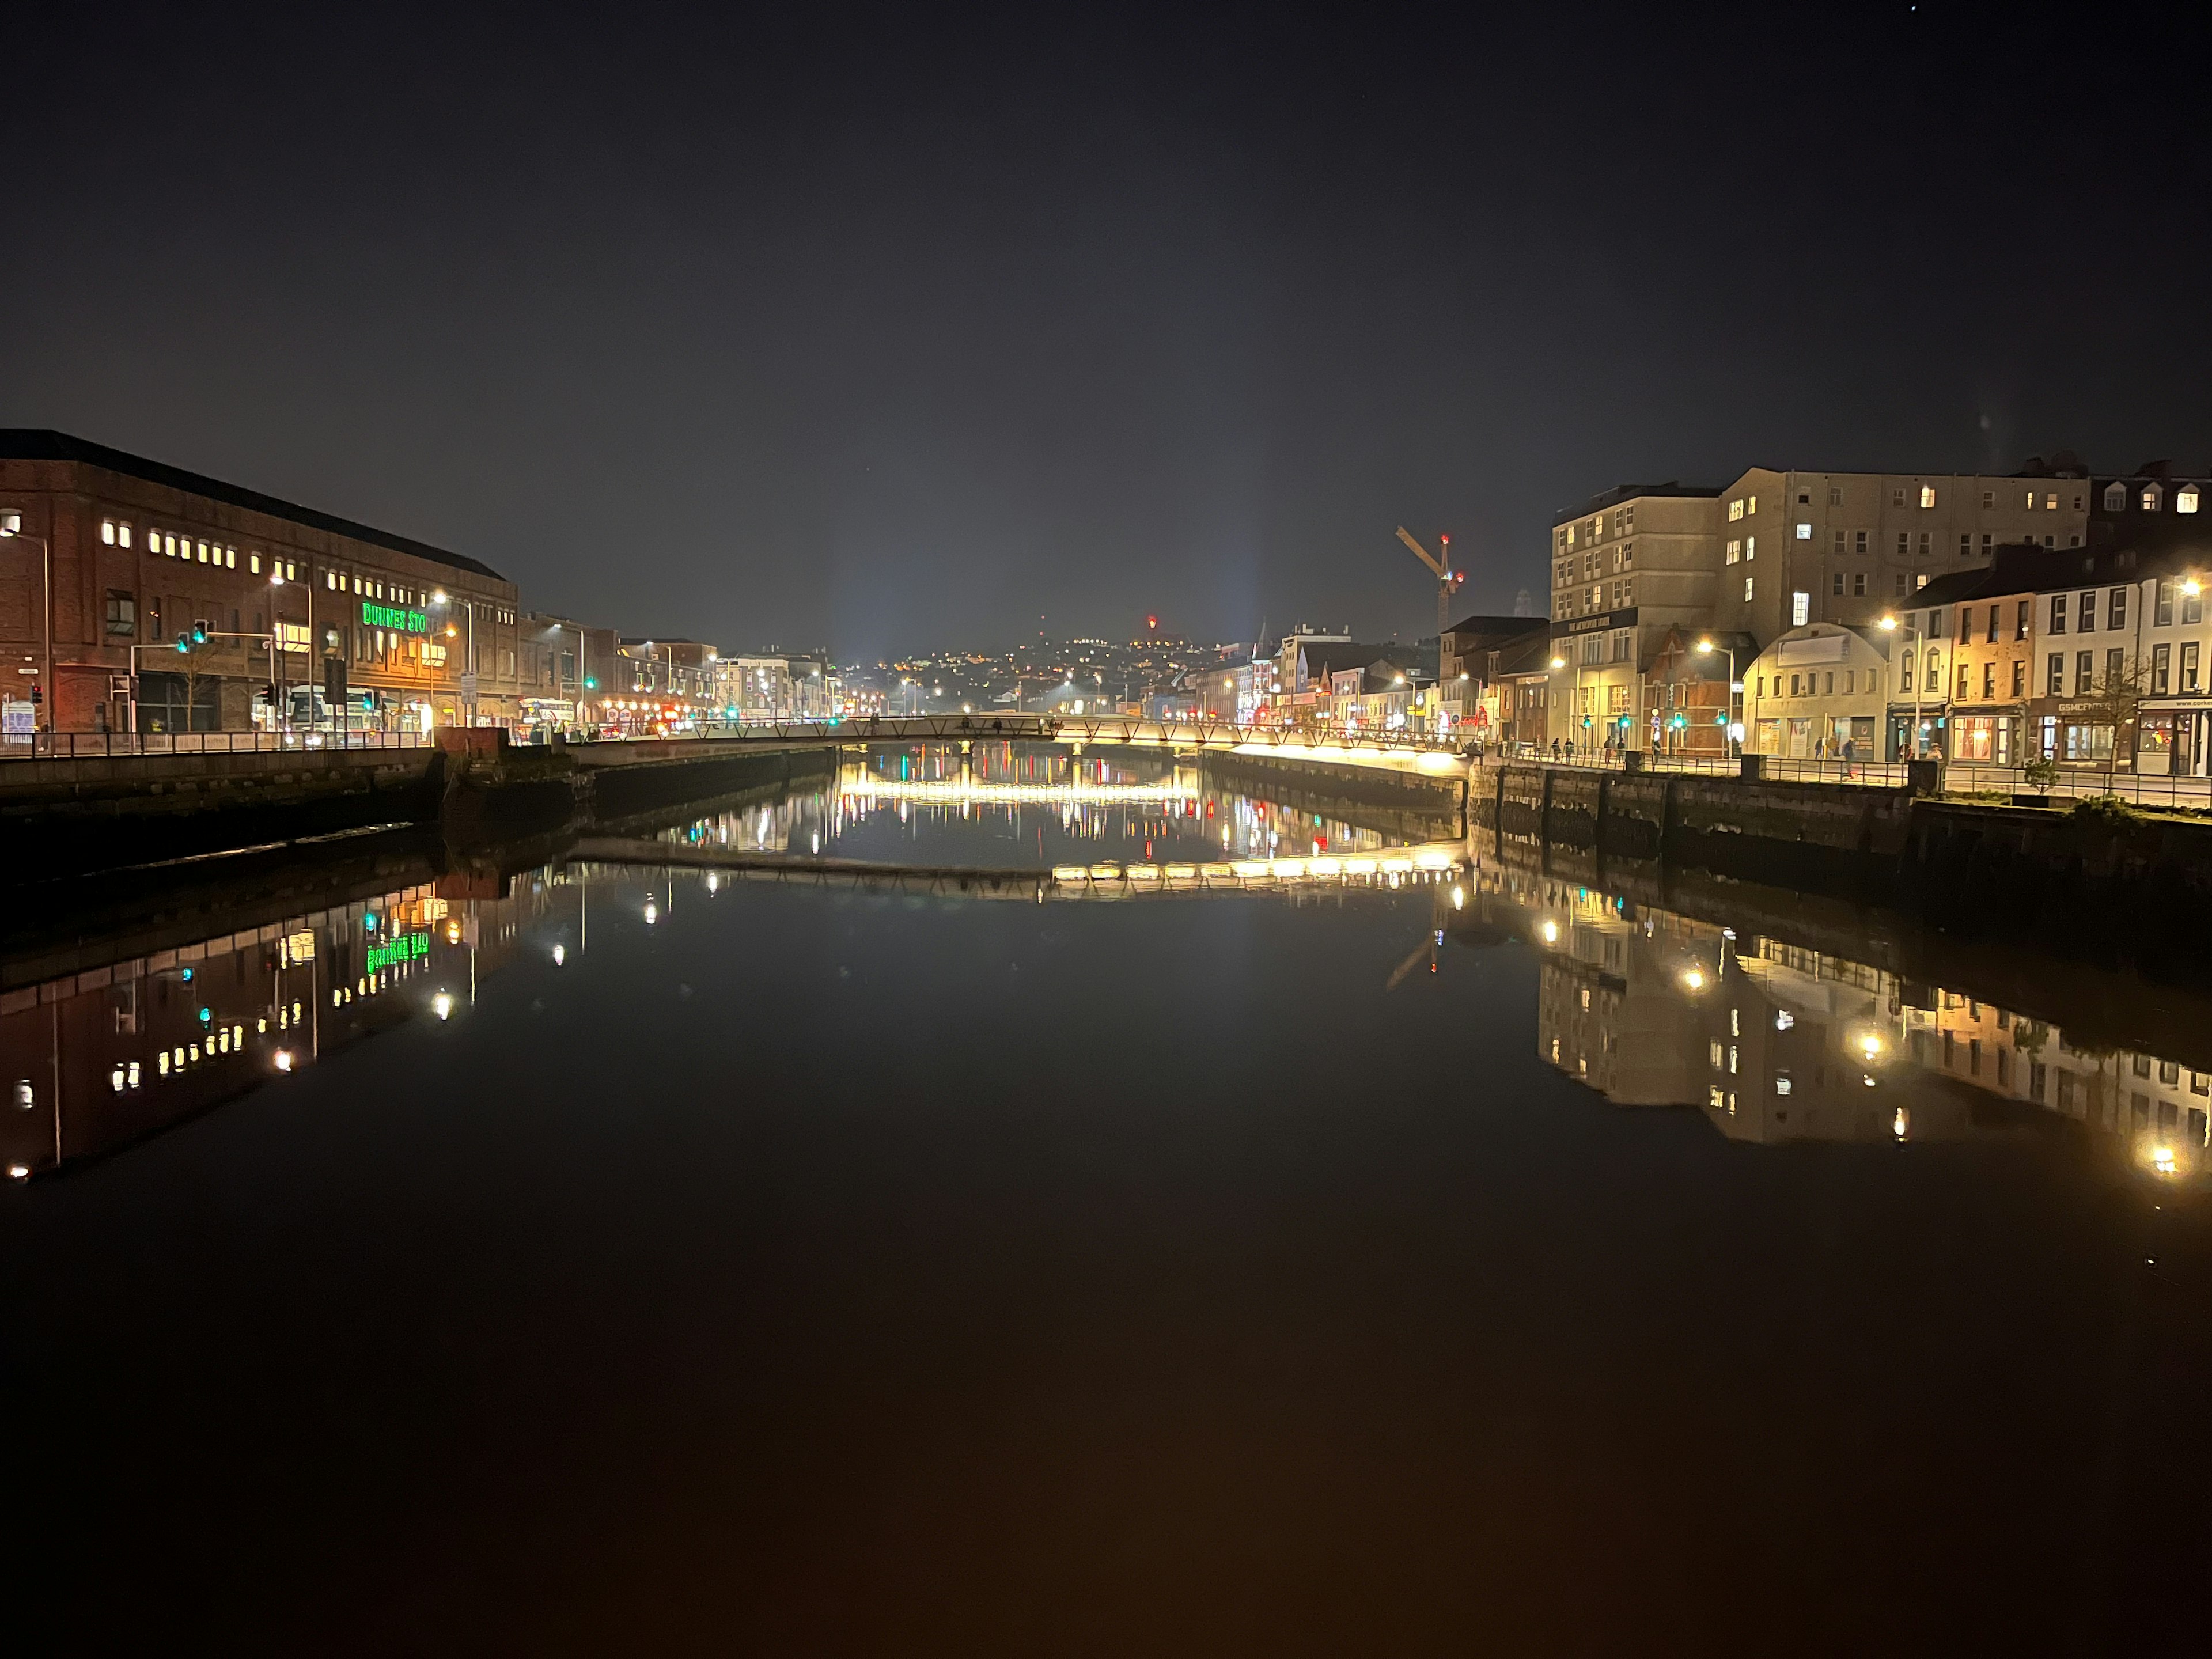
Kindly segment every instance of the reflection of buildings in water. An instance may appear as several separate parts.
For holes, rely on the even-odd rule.
[[[465,890],[467,881],[420,886],[110,963],[0,997],[0,1057],[13,1102],[1,1129],[8,1171],[20,1179],[62,1162],[99,1155],[189,1118],[423,1010],[466,1006],[481,979],[513,957],[522,927],[546,907],[549,890],[542,878],[527,878],[507,898],[443,897],[440,884]]]
[[[1763,1142],[1918,1140],[2010,1133],[2027,1121],[2007,1106],[2069,1116],[2136,1163],[2166,1175],[2191,1176],[2212,1169],[2212,1076],[2146,1053],[2073,1047],[2058,1029],[1943,988],[1917,987],[1882,969],[1757,936],[1739,939],[1731,931],[1582,887],[1491,866],[1472,872],[1484,927],[1494,929],[1510,911],[1514,932],[1540,951],[1538,1051],[1551,1065],[1622,1104],[1698,1104],[1729,1138]]]

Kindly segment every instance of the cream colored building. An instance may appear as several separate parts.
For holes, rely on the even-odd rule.
[[[1854,760],[1881,759],[1890,700],[1890,635],[1878,628],[1814,623],[1785,632],[1769,644],[1746,672],[1744,701],[1745,752],[1791,757],[1841,757],[1847,740],[1852,744]]]

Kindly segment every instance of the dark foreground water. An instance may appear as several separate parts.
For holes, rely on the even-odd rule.
[[[48,1650],[623,1653],[2133,1653],[2203,1650],[2212,1237],[2201,1197],[2212,1024],[2191,999],[2011,958],[1917,979],[1912,945],[1747,891],[1636,896],[1478,852],[1449,874],[1253,875],[1253,890],[1158,893],[1048,881],[1046,898],[962,898],[643,870],[526,870],[501,898],[427,877],[188,945],[118,942],[110,965],[0,1012],[17,1185],[0,1194],[0,1274],[18,1601],[59,1629]],[[690,843],[1010,866],[1358,855],[1420,836],[1166,776],[1154,797],[963,801],[887,791],[901,757],[874,757],[886,786],[747,805],[674,832]]]

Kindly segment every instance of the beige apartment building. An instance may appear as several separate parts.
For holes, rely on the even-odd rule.
[[[1672,483],[1619,486],[1554,525],[1552,567],[1552,672],[1550,737],[1597,750],[1607,742],[1640,747],[1637,733],[1644,718],[1644,676],[1654,653],[1673,629],[1708,629],[1719,594],[1715,560],[1717,489]]]
[[[1753,468],[1723,489],[1719,501],[1717,604],[1708,626],[1750,633],[1763,642],[1813,622],[1870,624],[1936,576],[1988,564],[1998,545],[2030,543],[2057,549],[2081,547],[2087,538],[2091,483],[2086,477],[1807,472]]]

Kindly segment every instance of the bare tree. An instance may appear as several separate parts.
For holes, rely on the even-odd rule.
[[[2135,727],[2148,685],[2148,666],[2139,653],[2131,658],[2123,657],[2118,665],[2095,678],[2087,702],[2099,723],[2111,726],[2112,737],[2106,763],[2107,794],[2112,793],[2123,738]]]

